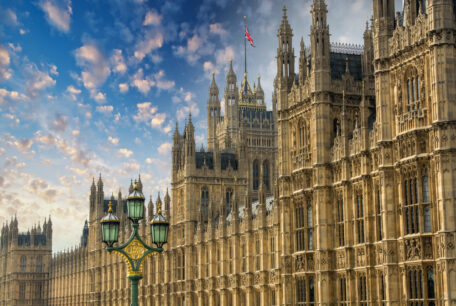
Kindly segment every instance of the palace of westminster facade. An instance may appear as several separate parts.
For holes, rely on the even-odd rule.
[[[170,221],[170,237],[163,253],[146,260],[144,278],[140,282],[139,299],[141,305],[419,305],[456,305],[456,18],[456,0],[405,0],[403,11],[396,14],[393,0],[373,0],[373,22],[364,31],[364,48],[331,43],[325,0],[313,0],[311,12],[310,49],[301,44],[296,73],[292,29],[288,22],[285,8],[278,33],[277,66],[271,112],[266,109],[260,81],[252,88],[245,73],[240,89],[231,64],[227,75],[224,96],[225,112],[222,117],[218,86],[212,78],[207,106],[208,144],[206,149],[195,148],[194,127],[190,116],[182,133],[176,128],[173,138],[171,198],[167,191],[163,200],[166,216]],[[129,286],[124,262],[104,250],[101,240],[99,219],[105,214],[110,199],[122,225],[120,242],[130,235],[123,195],[104,199],[102,177],[91,187],[89,220],[85,224],[79,247],[52,256],[52,219],[26,233],[18,233],[17,219],[2,228],[0,250],[0,305],[129,305]],[[154,209],[162,201],[159,195],[155,202],[149,200],[147,218],[152,218]],[[148,236],[147,227],[141,224],[141,234]]]

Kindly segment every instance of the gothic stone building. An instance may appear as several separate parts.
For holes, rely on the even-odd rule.
[[[140,305],[147,305],[456,305],[455,212],[456,159],[456,81],[455,18],[456,0],[405,0],[403,12],[395,13],[394,0],[373,0],[373,23],[367,26],[364,35],[364,48],[331,43],[325,0],[313,0],[311,13],[310,48],[301,43],[296,74],[292,29],[288,22],[285,8],[278,33],[277,74],[274,84],[273,111],[266,111],[260,83],[252,89],[245,75],[239,91],[231,65],[226,79],[224,116],[222,116],[218,88],[213,80],[209,90],[208,113],[208,147],[196,150],[193,125],[190,117],[182,134],[176,129],[173,139],[172,162],[172,202],[167,192],[164,201],[166,217],[171,221],[170,236],[164,252],[146,261],[144,278],[140,283]],[[119,258],[104,251],[101,241],[99,220],[106,213],[108,200],[104,198],[102,178],[91,187],[89,219],[79,246],[75,249],[57,254],[50,262],[46,293],[48,305],[129,305],[129,290],[125,265]],[[18,244],[17,223],[13,223],[2,234],[0,305],[14,305],[12,301],[20,295],[20,278],[27,284],[25,298],[32,275],[13,272],[18,265],[9,265],[32,247]],[[122,221],[121,241],[130,236],[125,204],[120,192],[116,199],[111,197],[116,213]],[[154,203],[148,203],[148,220],[153,216]],[[144,221],[141,226],[142,235],[150,236]],[[159,196],[154,204],[162,203]]]
[[[49,279],[51,267],[52,245],[52,223],[50,218],[43,223],[43,228],[39,225],[24,233],[18,232],[18,222],[15,217],[10,223],[3,226],[1,231],[0,248],[0,306],[35,305],[37,306],[46,305],[49,298],[49,288],[50,284]]]

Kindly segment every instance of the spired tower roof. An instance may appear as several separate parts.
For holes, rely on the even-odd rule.
[[[256,93],[256,92],[253,91],[251,86],[247,78],[247,73],[244,73],[244,78],[241,84],[241,86],[239,96],[239,105],[240,109],[251,108],[258,109],[262,109],[266,110],[266,105],[263,103],[259,103]]]

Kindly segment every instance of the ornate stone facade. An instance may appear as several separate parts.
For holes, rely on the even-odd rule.
[[[313,0],[309,50],[302,41],[296,73],[292,30],[284,10],[278,34],[277,75],[274,83],[273,110],[267,112],[260,83],[252,89],[245,75],[239,91],[232,67],[226,76],[225,115],[221,116],[219,91],[214,79],[209,89],[208,114],[208,148],[196,150],[191,116],[182,133],[176,128],[173,138],[172,163],[172,204],[167,192],[164,200],[165,212],[171,223],[169,242],[163,253],[147,260],[144,267],[145,277],[140,283],[140,305],[454,305],[456,301],[456,214],[455,209],[456,163],[456,100],[455,0],[406,0],[403,12],[395,14],[394,0],[373,0],[373,21],[364,32],[364,47],[331,43],[325,0]],[[49,305],[128,305],[129,291],[125,265],[119,258],[104,251],[98,222],[107,209],[101,177],[91,188],[89,219],[78,249],[57,254],[51,261]],[[129,236],[125,203],[120,192],[117,199],[111,198],[116,212],[122,221],[121,242]],[[4,267],[0,272],[0,305],[9,305],[8,291],[14,284]],[[2,246],[2,266],[20,253],[6,253]],[[154,206],[151,200],[148,206],[148,220],[153,216]],[[143,223],[140,231],[150,241],[148,231]]]

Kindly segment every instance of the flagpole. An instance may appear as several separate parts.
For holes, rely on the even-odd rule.
[[[246,34],[246,16],[244,16],[245,31],[244,32],[244,41],[245,57],[245,74],[247,74],[247,65],[246,50],[246,40],[247,40],[245,36]]]

